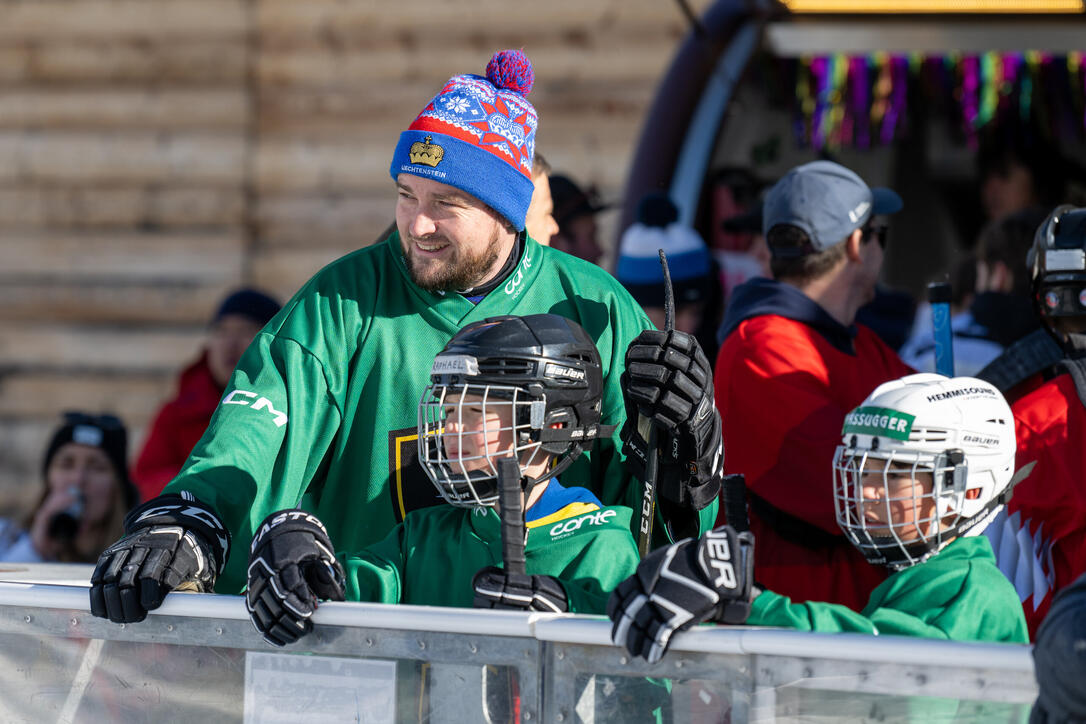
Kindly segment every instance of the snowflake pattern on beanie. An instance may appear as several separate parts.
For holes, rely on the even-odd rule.
[[[486,79],[473,75],[462,75],[451,78],[443,89],[419,115],[408,129],[442,132],[482,146],[513,164],[530,179],[534,150],[535,130],[538,123],[534,108],[519,93],[497,88]]]
[[[406,174],[427,178],[459,188],[482,201],[510,221],[518,231],[524,228],[524,218],[534,190],[532,168],[538,119],[535,109],[526,98],[534,83],[534,73],[530,62],[521,50],[505,50],[494,55],[487,67],[487,75],[462,74],[451,78],[401,135],[389,170],[393,178]]]

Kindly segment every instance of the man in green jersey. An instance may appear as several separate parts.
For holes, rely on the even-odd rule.
[[[273,645],[291,643],[310,629],[309,618],[319,598],[428,605],[603,613],[610,590],[635,569],[639,558],[629,525],[632,511],[625,506],[605,506],[586,488],[561,486],[555,477],[602,434],[599,411],[602,377],[599,355],[590,337],[577,324],[557,315],[495,318],[469,325],[455,336],[433,362],[430,382],[419,404],[418,429],[423,466],[437,491],[448,504],[413,511],[382,540],[359,551],[332,556],[333,544],[317,517],[298,509],[271,514],[259,528],[251,547],[246,603],[255,626]],[[515,458],[519,471],[516,481],[526,511],[500,509],[499,460]],[[525,571],[506,570],[502,546],[506,534],[524,542]]]
[[[315,275],[259,334],[240,361],[207,430],[179,474],[158,497],[133,513],[126,525],[127,536],[104,553],[91,579],[91,613],[119,622],[140,620],[179,584],[236,594],[246,582],[246,554],[230,551],[230,539],[250,540],[257,524],[273,511],[300,506],[321,519],[341,550],[359,550],[384,538],[410,511],[439,502],[417,459],[416,408],[434,357],[461,327],[496,315],[554,313],[575,321],[588,332],[602,356],[603,384],[601,423],[618,428],[626,418],[619,381],[630,342],[652,325],[621,285],[600,268],[540,245],[523,233],[525,215],[534,189],[531,176],[537,118],[525,96],[532,86],[531,66],[520,51],[502,51],[491,60],[486,76],[454,75],[401,136],[389,171],[397,186],[396,228],[385,240],[337,260]],[[675,539],[711,528],[718,484],[696,456],[716,447],[706,430],[663,415],[662,451],[680,451],[680,457],[661,455],[659,489],[661,525]],[[640,506],[641,489],[623,469],[619,434],[602,441],[565,474],[587,485],[604,503]],[[651,419],[677,395],[701,410],[713,387],[699,375],[695,385],[678,388],[672,379],[656,380],[655,397],[637,408]],[[696,357],[683,340],[666,335],[643,344],[650,358],[679,353],[692,364]]]
[[[873,591],[861,613],[841,605],[815,601],[795,602],[770,590],[760,590],[751,583],[752,534],[725,525],[700,537],[659,549],[642,561],[636,574],[617,587],[608,604],[614,642],[653,663],[662,657],[674,632],[704,621],[785,627],[818,632],[848,632],[916,636],[963,641],[1028,643],[1024,614],[1014,587],[996,566],[993,550],[983,531],[1010,497],[1014,485],[1032,466],[1014,473],[1015,437],[1013,416],[1003,396],[990,384],[975,378],[917,374],[879,385],[845,420],[842,440],[834,459],[834,495],[838,525],[871,564],[887,566],[892,574]]]

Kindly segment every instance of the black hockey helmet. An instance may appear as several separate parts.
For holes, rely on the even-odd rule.
[[[420,462],[447,502],[468,507],[497,504],[497,460],[515,453],[522,468],[543,459],[544,454],[554,456],[554,463],[543,476],[523,481],[526,490],[565,469],[597,437],[610,434],[611,429],[600,425],[603,382],[600,355],[591,338],[577,323],[552,313],[526,316],[502,316],[471,324],[458,332],[435,359],[431,371],[431,382],[420,401],[418,422]],[[470,449],[473,442],[463,439],[470,420],[483,420],[475,432],[489,440],[481,451]],[[499,423],[496,417],[503,408],[512,411]]]
[[[1055,324],[1064,327],[1057,320],[1071,321],[1075,318],[1081,318],[1081,324],[1073,324],[1082,332],[1086,332],[1086,208],[1063,205],[1056,208],[1039,226],[1027,258],[1027,265],[1030,270],[1034,302],[1042,322],[1062,343],[1064,333],[1054,329]]]

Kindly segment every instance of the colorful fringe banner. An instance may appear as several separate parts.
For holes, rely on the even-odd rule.
[[[1031,51],[1025,52],[988,52],[978,55],[912,53],[907,55],[878,52],[868,55],[837,54],[805,57],[787,62],[794,63],[795,93],[794,131],[799,145],[833,149],[843,147],[868,148],[875,143],[886,145],[908,131],[908,102],[912,97],[926,108],[942,109],[967,145],[976,148],[982,130],[993,123],[1012,122],[1031,124],[1048,137],[1058,137],[1071,133],[1086,139],[1086,65],[1082,51],[1058,56]]]

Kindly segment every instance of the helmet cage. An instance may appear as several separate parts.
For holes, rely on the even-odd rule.
[[[544,443],[546,428],[564,416],[559,409],[548,415],[546,394],[539,384],[526,388],[508,385],[439,382],[428,385],[419,404],[419,458],[430,479],[446,502],[457,507],[496,506],[498,499],[497,461],[514,455],[522,469],[554,454],[545,449],[555,444]],[[579,444],[571,445],[567,439],[562,446],[566,453],[544,475],[522,483],[527,490],[565,468],[581,449]],[[480,413],[472,413],[472,417],[481,417],[482,429],[464,429],[465,409],[468,405],[481,407]],[[512,449],[490,450],[504,432],[512,438]],[[504,418],[510,425],[491,425],[489,412],[511,411]],[[454,438],[457,455],[453,458],[447,454],[447,447]],[[483,441],[482,448],[471,455],[464,454],[477,445],[480,434]],[[455,432],[448,431],[451,422],[456,428]],[[474,441],[465,438],[476,436]]]
[[[936,454],[898,448],[885,451],[856,447],[854,438],[852,446],[838,446],[834,459],[834,495],[836,519],[843,532],[870,563],[897,570],[921,563],[974,524],[974,520],[963,516],[969,472],[962,450],[952,449]],[[895,497],[890,496],[889,476],[904,475],[915,479],[924,474],[932,476],[931,493],[920,493],[920,485],[913,486],[910,495]],[[881,474],[881,489],[875,499],[864,501],[863,477],[873,474]],[[880,522],[868,522],[864,513],[874,506],[879,506]],[[902,506],[913,513],[908,520],[900,520],[894,509]],[[932,501],[930,516],[919,517],[925,498]]]

